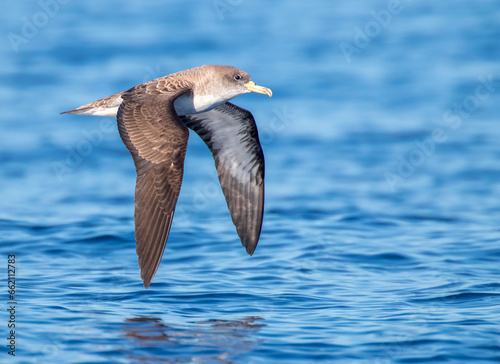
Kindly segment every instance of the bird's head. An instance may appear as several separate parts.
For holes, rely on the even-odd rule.
[[[272,92],[269,88],[257,85],[251,79],[248,73],[237,68],[229,66],[212,65],[213,66],[202,66],[199,68],[206,67],[205,71],[209,69],[211,70],[205,74],[210,74],[209,79],[211,80],[209,88],[213,87],[219,90],[224,90],[225,96],[228,100],[245,93],[254,92],[264,94],[270,97],[272,96]]]

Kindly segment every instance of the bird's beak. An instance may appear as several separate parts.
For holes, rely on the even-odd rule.
[[[251,81],[247,82],[249,83],[244,84],[248,91],[253,92],[269,95],[267,96],[272,97],[272,90],[266,87],[260,86],[255,84],[255,82]]]

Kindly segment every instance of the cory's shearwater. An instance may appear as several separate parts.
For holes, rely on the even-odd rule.
[[[137,174],[135,193],[135,228],[136,248],[144,286],[149,286],[160,263],[167,240],[182,181],[184,159],[187,147],[189,128],[198,134],[209,148],[214,158],[219,180],[236,230],[248,254],[252,255],[257,245],[261,230],[264,200],[264,159],[254,118],[250,112],[229,102],[232,98],[248,92],[256,92],[272,96],[272,91],[268,88],[256,85],[245,71],[229,66],[205,65],[176,73],[141,84],[130,89],[65,112],[71,114],[117,117],[120,136],[133,157]]]

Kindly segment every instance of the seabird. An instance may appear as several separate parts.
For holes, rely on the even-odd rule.
[[[257,245],[261,230],[264,200],[264,159],[254,118],[250,112],[229,102],[232,98],[248,92],[256,92],[272,96],[272,91],[268,88],[256,85],[247,73],[235,67],[216,65],[204,65],[155,79],[124,91],[65,112],[71,114],[117,117],[118,127],[121,138],[134,159],[137,175],[135,194],[135,229],[136,249],[144,287],[148,288],[159,266],[167,240],[182,181],[184,160],[188,141],[189,127],[200,136],[212,153],[220,182],[232,219],[242,243],[248,254],[252,255]]]

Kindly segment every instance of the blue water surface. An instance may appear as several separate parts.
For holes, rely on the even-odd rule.
[[[82,1],[42,0],[38,2],[8,2],[0,13],[2,33],[0,79],[1,127],[0,168],[0,247],[1,267],[0,363],[498,363],[500,360],[500,21],[500,4],[496,1],[467,2],[407,1],[175,1]],[[196,134],[190,137],[182,189],[164,258],[152,284],[146,291],[142,285],[135,250],[133,217],[135,174],[133,163],[117,132],[115,119],[58,114],[163,75],[204,64],[230,64],[249,72],[256,83],[272,88],[273,99],[255,94],[240,96],[233,102],[252,111],[256,119],[266,159],[266,204],[262,234],[256,253],[250,258],[240,243],[222,195],[210,153]],[[8,354],[7,255],[16,255],[16,358]]]

